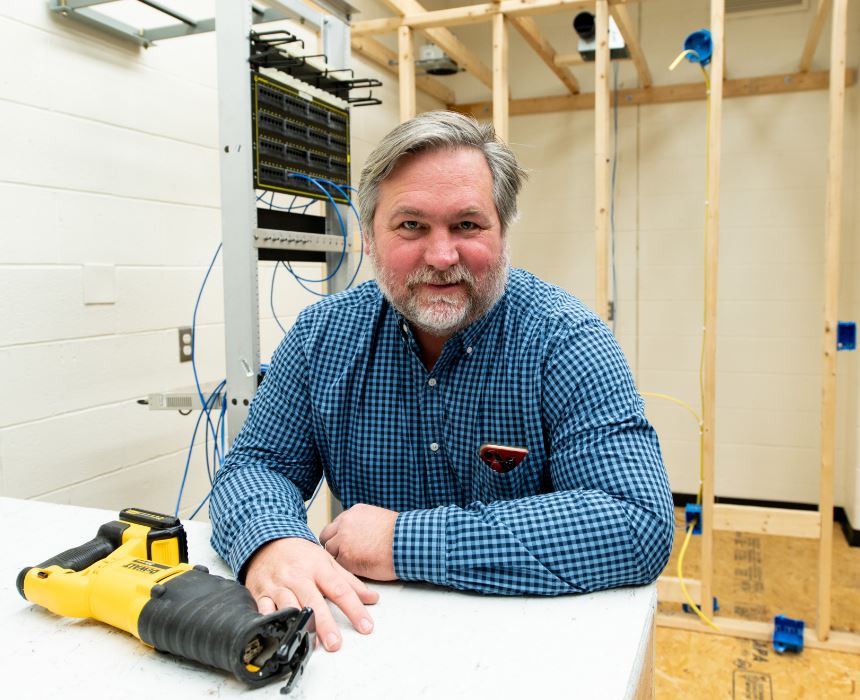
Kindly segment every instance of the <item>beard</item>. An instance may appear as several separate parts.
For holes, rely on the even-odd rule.
[[[395,281],[392,273],[378,262],[371,243],[370,256],[377,283],[384,296],[403,317],[421,330],[435,336],[450,336],[463,329],[491,309],[503,294],[508,280],[509,264],[509,251],[506,242],[497,261],[487,272],[483,280],[478,281],[467,267],[459,263],[443,271],[425,266],[409,274],[402,286]],[[435,293],[419,286],[427,284],[460,284],[455,293]]]

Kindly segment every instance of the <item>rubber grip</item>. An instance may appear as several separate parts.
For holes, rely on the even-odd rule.
[[[154,648],[230,672],[249,686],[256,687],[281,677],[291,670],[286,660],[274,653],[258,663],[259,669],[242,658],[255,638],[268,650],[304,647],[290,656],[294,661],[305,661],[313,649],[315,637],[311,613],[294,609],[284,609],[268,615],[259,614],[254,600],[247,588],[238,582],[210,574],[202,570],[192,569],[154,587],[151,600],[142,608],[138,622],[139,637]],[[304,614],[311,615],[310,625],[304,623]]]
[[[67,550],[33,567],[28,567],[21,570],[16,579],[16,585],[21,596],[27,599],[24,590],[24,580],[28,572],[33,568],[43,569],[52,566],[57,566],[75,571],[81,571],[109,555],[122,544],[122,533],[129,525],[115,521],[101,525],[95,538],[85,543]]]

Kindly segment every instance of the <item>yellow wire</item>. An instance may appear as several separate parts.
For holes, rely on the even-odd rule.
[[[679,556],[677,567],[677,571],[681,590],[689,605],[704,623],[716,630],[719,631],[719,627],[701,611],[700,607],[695,604],[686,587],[682,570],[682,564],[684,556],[695,526],[695,521],[688,528]]]
[[[704,384],[705,347],[705,333],[707,326],[707,304],[708,274],[707,258],[708,244],[708,222],[710,211],[710,200],[705,200],[705,209],[703,279],[704,281],[702,338],[699,367],[700,414],[697,414],[687,403],[668,395],[652,393],[645,394],[672,401],[684,407],[696,418],[699,431],[699,486],[696,499],[697,505],[701,505],[704,474],[704,433],[705,397]],[[681,590],[689,605],[704,623],[718,631],[717,625],[703,613],[700,607],[695,604],[686,587],[683,574],[683,562],[696,522],[689,525],[677,562],[677,572]],[[699,63],[704,78],[706,89],[706,175],[705,192],[710,193],[710,144],[711,122],[710,108],[711,100],[710,77],[703,64]],[[685,50],[678,55],[669,68],[673,71],[687,55],[698,55],[695,51]]]
[[[655,398],[659,398],[673,402],[681,406],[691,413],[695,419],[700,430],[702,427],[702,419],[692,406],[682,400],[670,395],[656,392],[640,392],[641,395]]]

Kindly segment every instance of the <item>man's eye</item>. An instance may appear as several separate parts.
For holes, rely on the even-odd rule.
[[[474,230],[478,227],[474,222],[468,221],[463,221],[457,224],[458,230],[466,231],[470,231]]]
[[[402,222],[401,226],[407,230],[413,231],[418,230],[420,226],[418,222],[410,220]]]

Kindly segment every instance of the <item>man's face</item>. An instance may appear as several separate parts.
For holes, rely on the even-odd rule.
[[[366,240],[380,289],[402,315],[422,330],[436,336],[449,337],[486,312],[502,295],[507,280],[508,256],[492,194],[492,176],[483,154],[475,149],[464,148],[433,151],[404,157],[380,186],[372,236]]]

